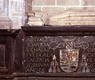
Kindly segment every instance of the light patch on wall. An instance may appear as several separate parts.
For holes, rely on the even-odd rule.
[[[0,10],[2,10],[4,6],[3,7],[4,1],[5,0],[0,0]]]
[[[23,21],[25,14],[25,1],[23,0],[9,0],[9,16],[11,19],[13,23],[13,27],[11,28],[15,29],[22,28],[20,27],[25,24],[23,24],[24,22],[23,23],[24,19]],[[15,22],[15,20],[16,20],[16,21]]]

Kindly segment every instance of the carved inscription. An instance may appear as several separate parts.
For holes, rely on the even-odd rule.
[[[93,36],[28,36],[25,38],[24,47],[24,54],[25,52],[24,58],[24,62],[25,72],[31,73],[31,72],[35,73],[42,72],[49,72],[49,70],[51,63],[53,55],[59,54],[60,53],[55,51],[58,49],[64,49],[68,48],[66,46],[68,42],[71,42],[73,44],[72,47],[74,49],[78,49],[79,51],[79,57],[78,70],[75,72],[95,72],[95,44],[94,40],[95,42],[95,37]],[[57,59],[58,63],[60,63],[59,58],[59,56],[56,56],[56,61]],[[60,68],[60,65],[59,66]]]
[[[47,72],[50,65],[50,62],[52,61],[50,61],[53,54],[52,50],[50,49],[49,48],[48,43],[43,41],[45,40],[44,39],[39,37],[31,37],[27,39],[26,42],[25,46],[28,46],[26,47],[25,48],[25,58],[26,70],[25,68],[26,72]]]
[[[91,72],[95,72],[95,42],[91,43],[90,44],[90,45],[88,49],[87,50],[87,57],[88,67],[89,67]]]

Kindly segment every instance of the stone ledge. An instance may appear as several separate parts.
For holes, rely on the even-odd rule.
[[[11,25],[12,23],[10,19],[8,18],[10,17],[4,16],[0,16],[0,29],[11,29]]]

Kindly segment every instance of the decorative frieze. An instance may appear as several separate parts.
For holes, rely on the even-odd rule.
[[[95,62],[94,57],[95,57],[94,52],[95,52],[94,48],[90,48],[93,46],[95,46],[94,43],[95,37],[93,36],[67,36],[69,37],[63,36],[58,36],[54,37],[50,36],[44,36],[40,37],[36,36],[30,36],[25,38],[24,47],[24,54],[25,52],[24,62],[25,72],[30,73],[52,72],[68,72],[66,73],[71,72],[95,72],[95,70],[94,66]]]

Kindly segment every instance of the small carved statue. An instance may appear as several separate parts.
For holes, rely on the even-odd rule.
[[[86,57],[85,55],[82,55],[82,61],[80,69],[81,69],[81,72],[90,72],[90,71],[87,64]]]
[[[56,57],[57,56],[53,55],[53,60],[52,60],[50,65],[49,72],[61,72],[60,67],[59,69],[58,63],[56,59]]]

